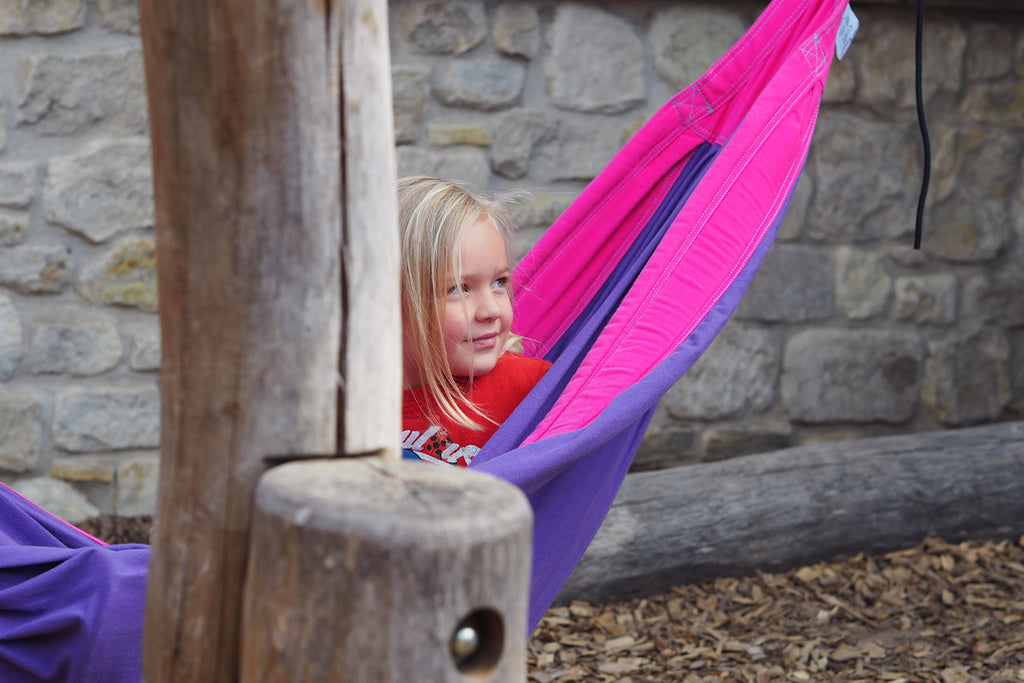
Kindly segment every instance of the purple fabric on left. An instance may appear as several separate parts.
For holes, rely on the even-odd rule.
[[[106,545],[31,503],[7,487],[0,484],[0,681],[7,683],[50,681],[120,683],[134,683],[142,679],[142,635],[149,547],[144,545]]]

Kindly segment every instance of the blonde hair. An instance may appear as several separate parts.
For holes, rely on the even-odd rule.
[[[438,408],[450,419],[466,427],[481,429],[480,423],[470,417],[470,412],[489,419],[469,398],[452,373],[444,347],[443,328],[445,299],[453,273],[458,277],[461,240],[468,229],[482,219],[489,218],[500,232],[508,258],[512,259],[514,226],[511,214],[499,202],[482,196],[459,184],[428,176],[417,175],[398,178],[398,217],[401,252],[401,306],[404,343],[416,358],[423,386]],[[504,351],[521,349],[520,338],[510,334]]]

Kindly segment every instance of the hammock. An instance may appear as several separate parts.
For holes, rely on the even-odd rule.
[[[547,375],[477,456],[472,466],[515,483],[528,495],[535,511],[534,562],[529,621],[532,630],[550,605],[595,534],[611,504],[659,400],[705,350],[733,312],[771,243],[805,161],[846,0],[774,0],[740,41],[699,80],[665,105],[626,145],[522,261],[515,274],[516,306],[515,331],[530,340],[529,353],[554,361]],[[74,680],[137,681],[140,677],[147,546],[105,546],[0,485],[0,681]]]
[[[836,37],[847,2],[840,0],[775,0],[741,39],[703,77],[670,101],[639,131],[525,257],[515,273],[516,309],[514,331],[533,341],[527,351],[555,362],[544,378],[470,465],[513,482],[527,493],[535,513],[534,556],[529,624],[535,627],[595,535],[625,475],[659,399],[701,355],[734,311],[772,242],[807,155]]]

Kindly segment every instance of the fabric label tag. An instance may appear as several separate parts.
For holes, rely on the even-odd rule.
[[[847,4],[839,27],[835,44],[836,55],[839,60],[842,60],[854,38],[857,31],[859,29],[860,23],[849,4]]]

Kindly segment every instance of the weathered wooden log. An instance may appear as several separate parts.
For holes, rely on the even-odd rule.
[[[241,681],[323,681],[380,683],[489,681],[495,683],[522,683],[525,679],[525,647],[532,522],[532,511],[524,495],[508,483],[474,472],[375,457],[290,463],[269,471],[260,481],[256,496],[243,626]]]
[[[158,272],[162,342],[161,393],[161,469],[147,600],[144,665],[146,681],[237,681],[238,631],[252,497],[266,455],[336,452],[341,301],[339,109],[336,88],[336,49],[330,46],[325,4],[316,0],[140,0],[140,18],[147,85],[153,155]]]
[[[338,27],[340,48],[344,207],[343,228],[344,329],[341,368],[344,384],[339,410],[340,450],[346,453],[381,451],[387,457],[400,458],[399,440],[394,437],[401,431],[401,390],[402,384],[399,255],[395,178],[396,173],[387,0],[347,0],[329,3],[334,16],[330,25]]]
[[[781,570],[857,552],[877,553],[909,547],[932,535],[954,542],[967,539],[1015,537],[1024,532],[1024,421],[965,429],[814,445],[710,463],[628,475],[603,526],[559,597],[560,604],[575,599],[603,601],[654,594],[682,584],[723,576]]]

